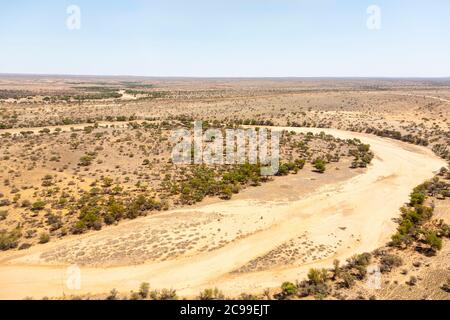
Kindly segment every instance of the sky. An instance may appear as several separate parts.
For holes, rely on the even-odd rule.
[[[187,0],[14,0],[0,0],[0,73],[163,76],[207,77],[450,77],[450,1],[446,0]],[[70,5],[76,5],[80,11],[79,20],[75,11],[67,12]]]

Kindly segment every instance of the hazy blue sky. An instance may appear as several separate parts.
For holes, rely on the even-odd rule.
[[[77,0],[67,1],[45,0],[0,0],[0,73],[92,74],[166,76],[398,76],[450,76],[450,0],[194,0]],[[77,4],[81,10],[81,30],[71,30],[66,27],[67,6]],[[374,4],[381,8],[381,30],[367,29],[367,8]]]

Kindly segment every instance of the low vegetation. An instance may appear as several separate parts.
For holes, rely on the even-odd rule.
[[[442,222],[437,225],[429,223],[433,216],[434,206],[433,202],[426,206],[427,196],[448,197],[449,184],[436,177],[432,180],[426,182],[416,187],[411,194],[409,204],[401,209],[402,216],[399,222],[398,232],[392,236],[391,246],[402,248],[415,244],[418,251],[423,252],[429,255],[433,255],[442,248],[442,236],[448,236],[449,226]]]
[[[192,119],[180,118],[176,120],[157,122],[130,122],[128,117],[114,116],[115,121],[123,122],[120,128],[114,125],[102,127],[94,120],[87,125],[69,130],[43,128],[37,133],[33,132],[16,135],[5,135],[1,149],[4,156],[1,164],[6,168],[0,198],[0,221],[8,233],[12,231],[11,212],[20,224],[22,232],[17,246],[3,246],[3,250],[17,248],[24,249],[35,244],[40,244],[71,234],[80,234],[101,229],[106,226],[116,224],[125,219],[133,219],[172,208],[198,203],[207,197],[215,197],[225,200],[247,188],[259,186],[274,179],[261,174],[262,165],[248,163],[232,165],[173,165],[170,160],[173,143],[170,139],[171,130],[174,126],[192,128]],[[277,176],[281,177],[307,170],[323,173],[342,160],[349,164],[356,157],[369,152],[370,147],[364,145],[358,140],[341,140],[325,134],[300,134],[290,131],[282,131],[280,141],[280,162]],[[205,122],[204,129],[216,126],[222,130],[228,128],[222,124]],[[76,118],[62,118],[65,125],[77,124]]]

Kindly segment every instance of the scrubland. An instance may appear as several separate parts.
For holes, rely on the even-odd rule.
[[[1,298],[48,297],[104,298],[167,299],[175,297],[289,299],[311,298],[350,299],[448,299],[450,270],[448,250],[449,198],[450,81],[443,79],[194,79],[1,76],[0,84],[0,270]],[[194,120],[203,120],[205,129],[262,128],[280,132],[280,170],[274,178],[260,175],[260,164],[177,165],[172,162],[171,155],[175,142],[170,135],[177,129],[192,130]],[[61,279],[70,265],[80,266],[82,274],[81,290],[61,288]],[[368,284],[376,267],[380,268],[381,282],[375,289]]]

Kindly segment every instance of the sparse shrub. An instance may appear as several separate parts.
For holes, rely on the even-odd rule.
[[[361,254],[355,255],[351,258],[348,261],[348,262],[351,267],[362,266],[366,267],[367,266],[370,264],[372,257],[373,256],[369,253],[363,253]]]
[[[79,161],[79,165],[82,166],[89,166],[91,165],[93,160],[94,160],[94,157],[93,157],[89,155],[84,155],[86,156],[81,157]]]
[[[436,233],[432,231],[427,231],[425,237],[425,243],[430,246],[431,249],[435,251],[441,250],[442,248],[442,239],[439,237],[438,237]]]
[[[178,298],[176,292],[176,290],[172,289],[162,289],[160,293],[159,294],[159,300],[177,300]]]
[[[0,213],[0,221],[1,221],[6,219],[8,215],[8,211],[6,210],[1,210]]]
[[[297,292],[300,297],[314,296],[318,299],[322,299],[326,297],[330,293],[330,289],[327,283],[328,277],[328,273],[326,269],[311,269],[308,274],[308,280],[303,281],[298,284],[297,288]]]
[[[279,167],[278,172],[275,174],[278,176],[285,176],[289,174],[289,168],[287,164],[281,164]]]
[[[42,185],[44,187],[49,187],[53,185],[54,184],[53,181],[53,177],[51,175],[47,175],[43,178],[41,186]]]
[[[233,192],[232,187],[230,185],[226,185],[222,187],[220,193],[220,198],[224,200],[228,200],[231,199]]]
[[[21,194],[18,193],[14,195],[13,199],[13,203],[16,204],[17,204],[21,197]]]
[[[414,206],[418,204],[423,204],[424,201],[426,196],[425,195],[424,193],[417,192],[413,192],[415,193],[412,193],[410,199],[411,197],[410,204],[412,206]]]
[[[334,260],[333,263],[333,279],[335,279],[339,277],[341,273],[340,262],[339,260]]]
[[[113,289],[109,292],[111,293],[107,296],[106,300],[117,300],[118,291],[115,289]]]
[[[300,170],[304,168],[306,161],[303,159],[297,159],[296,161],[295,159],[295,164],[298,169]]]
[[[42,201],[43,200],[39,200],[35,202],[32,205],[31,210],[34,211],[40,211],[44,209],[46,205],[46,202]]]
[[[414,189],[410,196],[410,204],[412,207],[423,204],[426,198],[426,184],[421,184],[423,185],[420,185],[415,188]]]
[[[450,277],[448,277],[447,280],[447,282],[442,285],[441,289],[448,293],[450,293]]]
[[[317,159],[313,164],[316,171],[316,172],[320,173],[324,173],[326,170],[326,162],[321,159]]]
[[[444,167],[442,167],[439,171],[438,175],[440,176],[444,176],[448,173],[448,169]]]
[[[342,275],[342,282],[340,283],[342,287],[346,288],[350,288],[354,285],[355,281],[355,277],[351,274],[348,272],[344,272]]]
[[[32,245],[28,243],[22,243],[19,247],[18,249],[21,250],[25,250],[31,247]]]
[[[246,293],[242,293],[240,294],[238,299],[241,300],[251,300],[249,301],[259,300],[258,296],[251,294]]]
[[[209,288],[204,290],[200,293],[199,298],[201,300],[222,300],[224,299],[224,295],[223,294],[218,288],[214,288],[214,289]]]
[[[130,300],[141,300],[141,297],[139,293],[137,292],[133,292],[133,290],[130,294]]]
[[[9,232],[4,230],[0,230],[0,250],[3,250],[1,251],[12,249],[17,247],[18,245],[18,240],[19,240],[21,236],[21,232],[19,228],[17,228]]]
[[[0,199],[0,207],[4,207],[9,206],[11,205],[11,201],[7,199]]]
[[[85,232],[87,228],[86,223],[83,221],[81,220],[77,222],[72,226],[71,232],[74,234],[81,234]]]
[[[113,182],[113,179],[108,177],[104,177],[102,183],[102,187],[107,188],[111,186],[112,186]]]
[[[409,280],[409,281],[406,282],[406,284],[410,285],[408,286],[413,286],[417,284],[417,278],[415,276],[411,276]]]
[[[319,299],[322,299],[326,297],[330,293],[330,289],[326,282],[317,284],[313,283],[310,281],[303,281],[299,284],[298,289],[298,294],[300,297],[304,297],[313,296]]]
[[[297,292],[297,286],[294,284],[290,282],[284,282],[281,287],[283,297],[289,297],[295,295]]]
[[[149,283],[144,282],[144,283],[141,284],[139,291],[139,295],[144,299],[148,298],[150,286]]]
[[[308,277],[309,281],[315,284],[319,284],[324,283],[327,281],[327,270],[325,269],[316,269],[312,268],[308,273]]]
[[[399,257],[395,255],[391,254],[385,254],[380,260],[380,270],[383,274],[385,272],[390,272],[393,268],[401,266],[403,263],[402,259]]]
[[[362,253],[364,254],[359,254],[355,255],[349,259],[347,260],[348,264],[348,268],[352,269],[353,273],[353,275],[357,277],[360,281],[366,277],[367,271],[367,267],[370,263],[373,256],[369,253]]]
[[[48,233],[44,232],[40,234],[39,239],[39,243],[42,244],[48,243],[50,241],[50,237]]]

